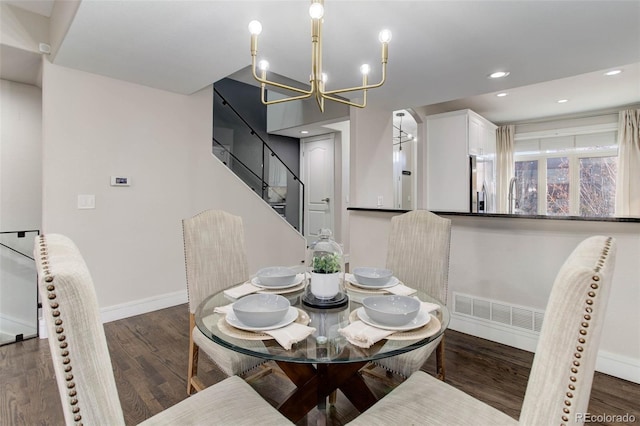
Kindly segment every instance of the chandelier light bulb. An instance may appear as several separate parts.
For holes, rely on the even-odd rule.
[[[391,41],[392,35],[391,31],[387,29],[383,29],[379,34],[379,41],[382,43],[388,43]]]
[[[250,34],[254,35],[258,35],[260,34],[262,30],[262,26],[260,22],[256,20],[254,20],[249,23],[248,27]]]
[[[360,68],[360,72],[364,75],[368,75],[370,72],[370,66],[367,64],[363,64]]]
[[[322,73],[322,82],[325,83],[326,83],[328,78],[326,73]]]
[[[314,19],[319,19],[323,17],[324,12],[324,8],[322,4],[320,3],[315,3],[315,2],[310,5],[309,12],[311,18]]]
[[[267,71],[269,67],[269,62],[266,60],[260,60],[258,64],[259,69],[263,71]]]

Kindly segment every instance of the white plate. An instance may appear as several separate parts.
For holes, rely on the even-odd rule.
[[[414,329],[419,328],[427,324],[431,320],[431,315],[425,309],[421,309],[416,317],[410,322],[404,325],[400,326],[391,326],[378,323],[372,320],[366,313],[364,306],[356,310],[359,319],[366,324],[374,327],[388,330],[399,331],[406,331]]]
[[[282,286],[268,286],[261,283],[258,277],[255,277],[251,279],[251,283],[256,286],[261,288],[268,289],[285,289],[293,287],[299,285],[304,279],[304,274],[300,273],[301,274],[296,274],[294,281],[291,284]]]
[[[275,324],[269,326],[261,327],[254,327],[246,325],[238,319],[233,311],[231,311],[227,314],[225,318],[227,323],[232,326],[239,329],[249,331],[262,331],[278,329],[290,324],[296,320],[298,316],[298,310],[294,307],[289,307],[289,308],[283,319],[279,322]]]
[[[399,284],[399,280],[395,276],[391,277],[389,281],[386,284],[378,286],[372,285],[367,285],[359,283],[356,278],[352,275],[349,280],[350,282],[356,286],[367,289],[382,289],[392,287],[398,284]]]

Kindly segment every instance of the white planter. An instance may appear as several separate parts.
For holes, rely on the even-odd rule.
[[[339,293],[340,289],[340,273],[324,274],[311,272],[311,291],[314,296],[320,299],[331,299]]]

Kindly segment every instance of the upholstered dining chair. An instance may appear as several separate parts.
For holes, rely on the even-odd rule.
[[[47,328],[49,345],[66,425],[126,425],[119,398],[104,330],[102,324],[93,282],[86,264],[77,247],[69,238],[58,234],[47,234],[36,237],[34,252],[44,320]],[[263,399],[241,378],[234,376],[224,380],[146,420],[143,425],[185,425],[214,424],[254,425],[257,417],[261,423],[273,425],[290,424],[279,412]],[[251,416],[247,416],[247,407],[251,407]]]
[[[415,210],[392,218],[386,263],[386,267],[392,270],[395,276],[409,287],[417,288],[438,299],[446,305],[447,301],[451,230],[451,221],[425,210]],[[375,363],[390,371],[408,377],[422,367],[432,353],[436,349],[436,363],[438,378],[445,380],[444,340],[443,336],[423,347],[405,354],[379,360]]]
[[[557,275],[548,301],[521,411],[518,421],[498,410],[443,382],[421,371],[415,373],[372,407],[353,421],[352,426],[399,424],[442,425],[550,425],[555,424],[572,425],[585,423],[581,415],[587,412],[597,354],[611,286],[616,254],[616,241],[609,237],[595,236],[587,239],[578,245],[565,262]]]
[[[199,391],[203,389],[204,385],[197,375],[199,351],[200,349],[228,376],[243,374],[264,363],[262,359],[241,354],[222,347],[209,339],[195,326],[195,312],[200,303],[207,297],[233,285],[246,281],[249,277],[249,270],[247,261],[243,223],[241,218],[220,210],[207,210],[183,221],[183,234],[188,293],[188,303],[190,315],[189,336],[189,360],[187,380],[187,393],[191,394],[193,390]]]

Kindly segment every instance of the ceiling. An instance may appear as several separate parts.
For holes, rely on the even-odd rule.
[[[499,124],[615,107],[640,102],[640,0],[622,1],[401,1],[349,1],[325,0],[324,50],[323,65],[329,76],[328,89],[354,86],[360,83],[359,66],[367,61],[372,67],[372,81],[380,78],[378,31],[384,27],[394,33],[389,48],[388,78],[385,85],[368,93],[368,107],[395,110],[407,108],[428,112],[470,108]],[[310,48],[308,1],[196,1],[182,0],[130,1],[84,0],[54,60],[57,64],[178,93],[190,94],[245,67],[250,63],[248,21],[259,19],[263,26],[258,53],[259,58],[268,58],[273,72],[301,81],[308,81]],[[43,15],[51,14],[51,1],[13,1]],[[511,73],[505,79],[493,80],[486,77],[495,70],[507,70]],[[622,66],[625,71],[618,76],[603,78],[603,71]],[[494,95],[504,90],[510,94],[502,99]],[[559,98],[567,98],[570,102],[557,104]]]

